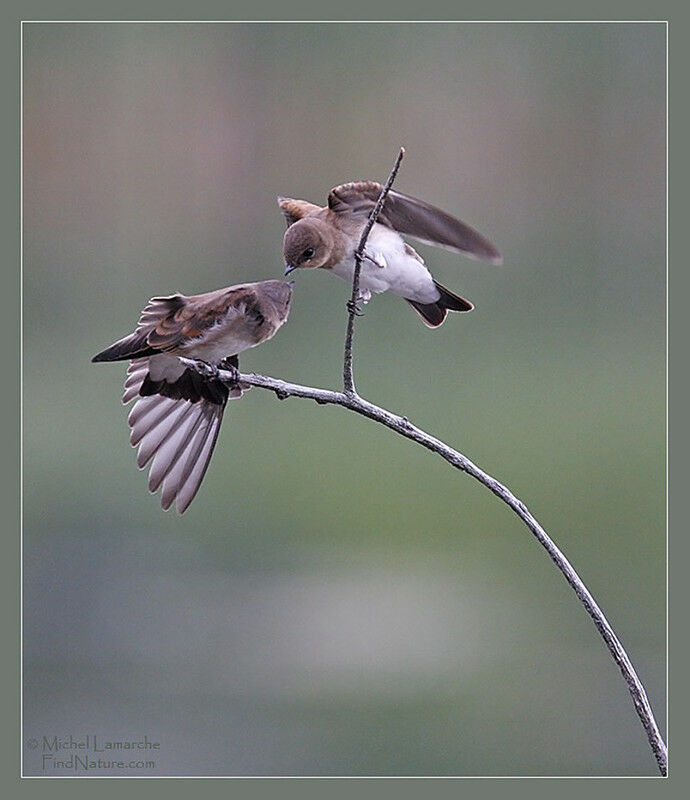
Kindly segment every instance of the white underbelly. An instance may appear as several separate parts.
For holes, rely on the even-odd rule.
[[[379,225],[375,225],[368,239],[366,249],[382,266],[365,259],[362,263],[360,274],[360,288],[375,293],[390,291],[397,295],[424,303],[436,302],[440,295],[426,266],[405,250],[405,243],[398,233]],[[354,256],[334,266],[332,270],[335,274],[351,283],[354,273]]]

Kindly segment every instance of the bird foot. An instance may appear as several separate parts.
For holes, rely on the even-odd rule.
[[[387,266],[387,262],[382,252],[376,252],[372,253],[366,250],[365,249],[363,257],[364,259],[369,261],[377,267],[383,269]]]
[[[201,360],[196,360],[196,370],[205,377],[210,380],[218,379],[219,375],[219,370],[217,366]]]
[[[236,365],[227,359],[220,363],[222,368],[222,369],[227,372],[231,374],[231,378],[230,382],[231,386],[238,386],[240,383],[240,372]]]
[[[365,316],[359,305],[363,298],[359,297],[356,301],[348,300],[346,304],[348,312],[358,317]]]
[[[240,383],[240,372],[234,364],[227,361],[222,361],[219,366],[203,361],[198,360],[196,363],[196,369],[206,378],[213,381],[216,380],[224,382],[231,388],[238,387]],[[221,369],[225,372],[229,372],[231,376],[229,381],[224,375],[221,379]]]

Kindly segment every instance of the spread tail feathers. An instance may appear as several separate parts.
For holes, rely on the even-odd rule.
[[[205,474],[216,442],[228,396],[239,396],[241,389],[229,390],[217,381],[206,381],[207,385],[202,386],[203,377],[195,383],[187,370],[175,383],[152,381],[149,374],[149,358],[133,360],[128,370],[123,402],[136,401],[128,417],[131,444],[138,448],[137,465],[142,469],[152,460],[149,475],[149,491],[154,492],[162,487],[161,504],[165,511],[176,501],[178,513],[183,513],[195,497]]]
[[[427,327],[434,328],[440,326],[444,321],[448,311],[464,312],[471,311],[474,307],[471,302],[451,292],[436,281],[433,281],[440,294],[439,299],[433,303],[428,304],[424,304],[411,300],[407,299],[407,301],[419,315],[424,323]]]

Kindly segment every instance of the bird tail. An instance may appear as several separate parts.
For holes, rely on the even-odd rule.
[[[128,424],[131,430],[130,443],[138,448],[137,463],[141,470],[151,461],[148,484],[149,491],[156,492],[162,485],[161,504],[165,511],[176,501],[177,511],[181,514],[187,509],[198,491],[210,461],[220,428],[228,396],[233,392],[218,381],[207,381],[214,386],[203,387],[191,384],[191,378],[186,371],[177,382],[169,385],[165,396],[149,375],[149,358],[141,358],[133,361],[128,370],[123,399],[123,404],[137,398],[128,418]]]
[[[440,294],[439,299],[433,303],[427,304],[420,303],[406,298],[408,302],[421,318],[424,323],[427,327],[434,328],[439,327],[444,321],[448,311],[463,312],[471,311],[474,307],[471,302],[455,294],[434,280],[434,283]]]

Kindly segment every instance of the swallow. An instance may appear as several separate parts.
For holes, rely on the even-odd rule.
[[[188,296],[177,293],[169,296],[152,298],[142,312],[135,330],[93,357],[92,362],[130,361],[121,402],[125,404],[137,399],[128,416],[131,445],[138,448],[137,463],[141,470],[152,460],[148,483],[149,492],[156,492],[162,485],[161,506],[168,511],[174,500],[181,515],[193,500],[203,479],[214,449],[227,400],[239,397],[250,387],[238,379],[230,387],[218,379],[218,368],[223,367],[239,377],[239,353],[269,340],[287,320],[292,296],[292,282],[271,280],[232,286],[203,294]],[[203,374],[181,363],[178,356],[199,360],[209,366]]]
[[[431,329],[444,323],[448,311],[466,312],[474,308],[472,303],[448,290],[433,278],[421,257],[400,235],[405,234],[424,243],[434,245],[495,264],[503,263],[501,255],[491,243],[467,224],[423,201],[395,191],[390,191],[382,210],[368,237],[360,270],[360,301],[367,303],[373,293],[389,291],[404,298]],[[382,185],[372,180],[344,184],[331,189],[325,208],[297,198],[278,197],[278,203],[288,225],[283,242],[286,275],[298,268],[318,268],[328,270],[351,283],[355,265],[354,254],[370,213],[383,189]]]

